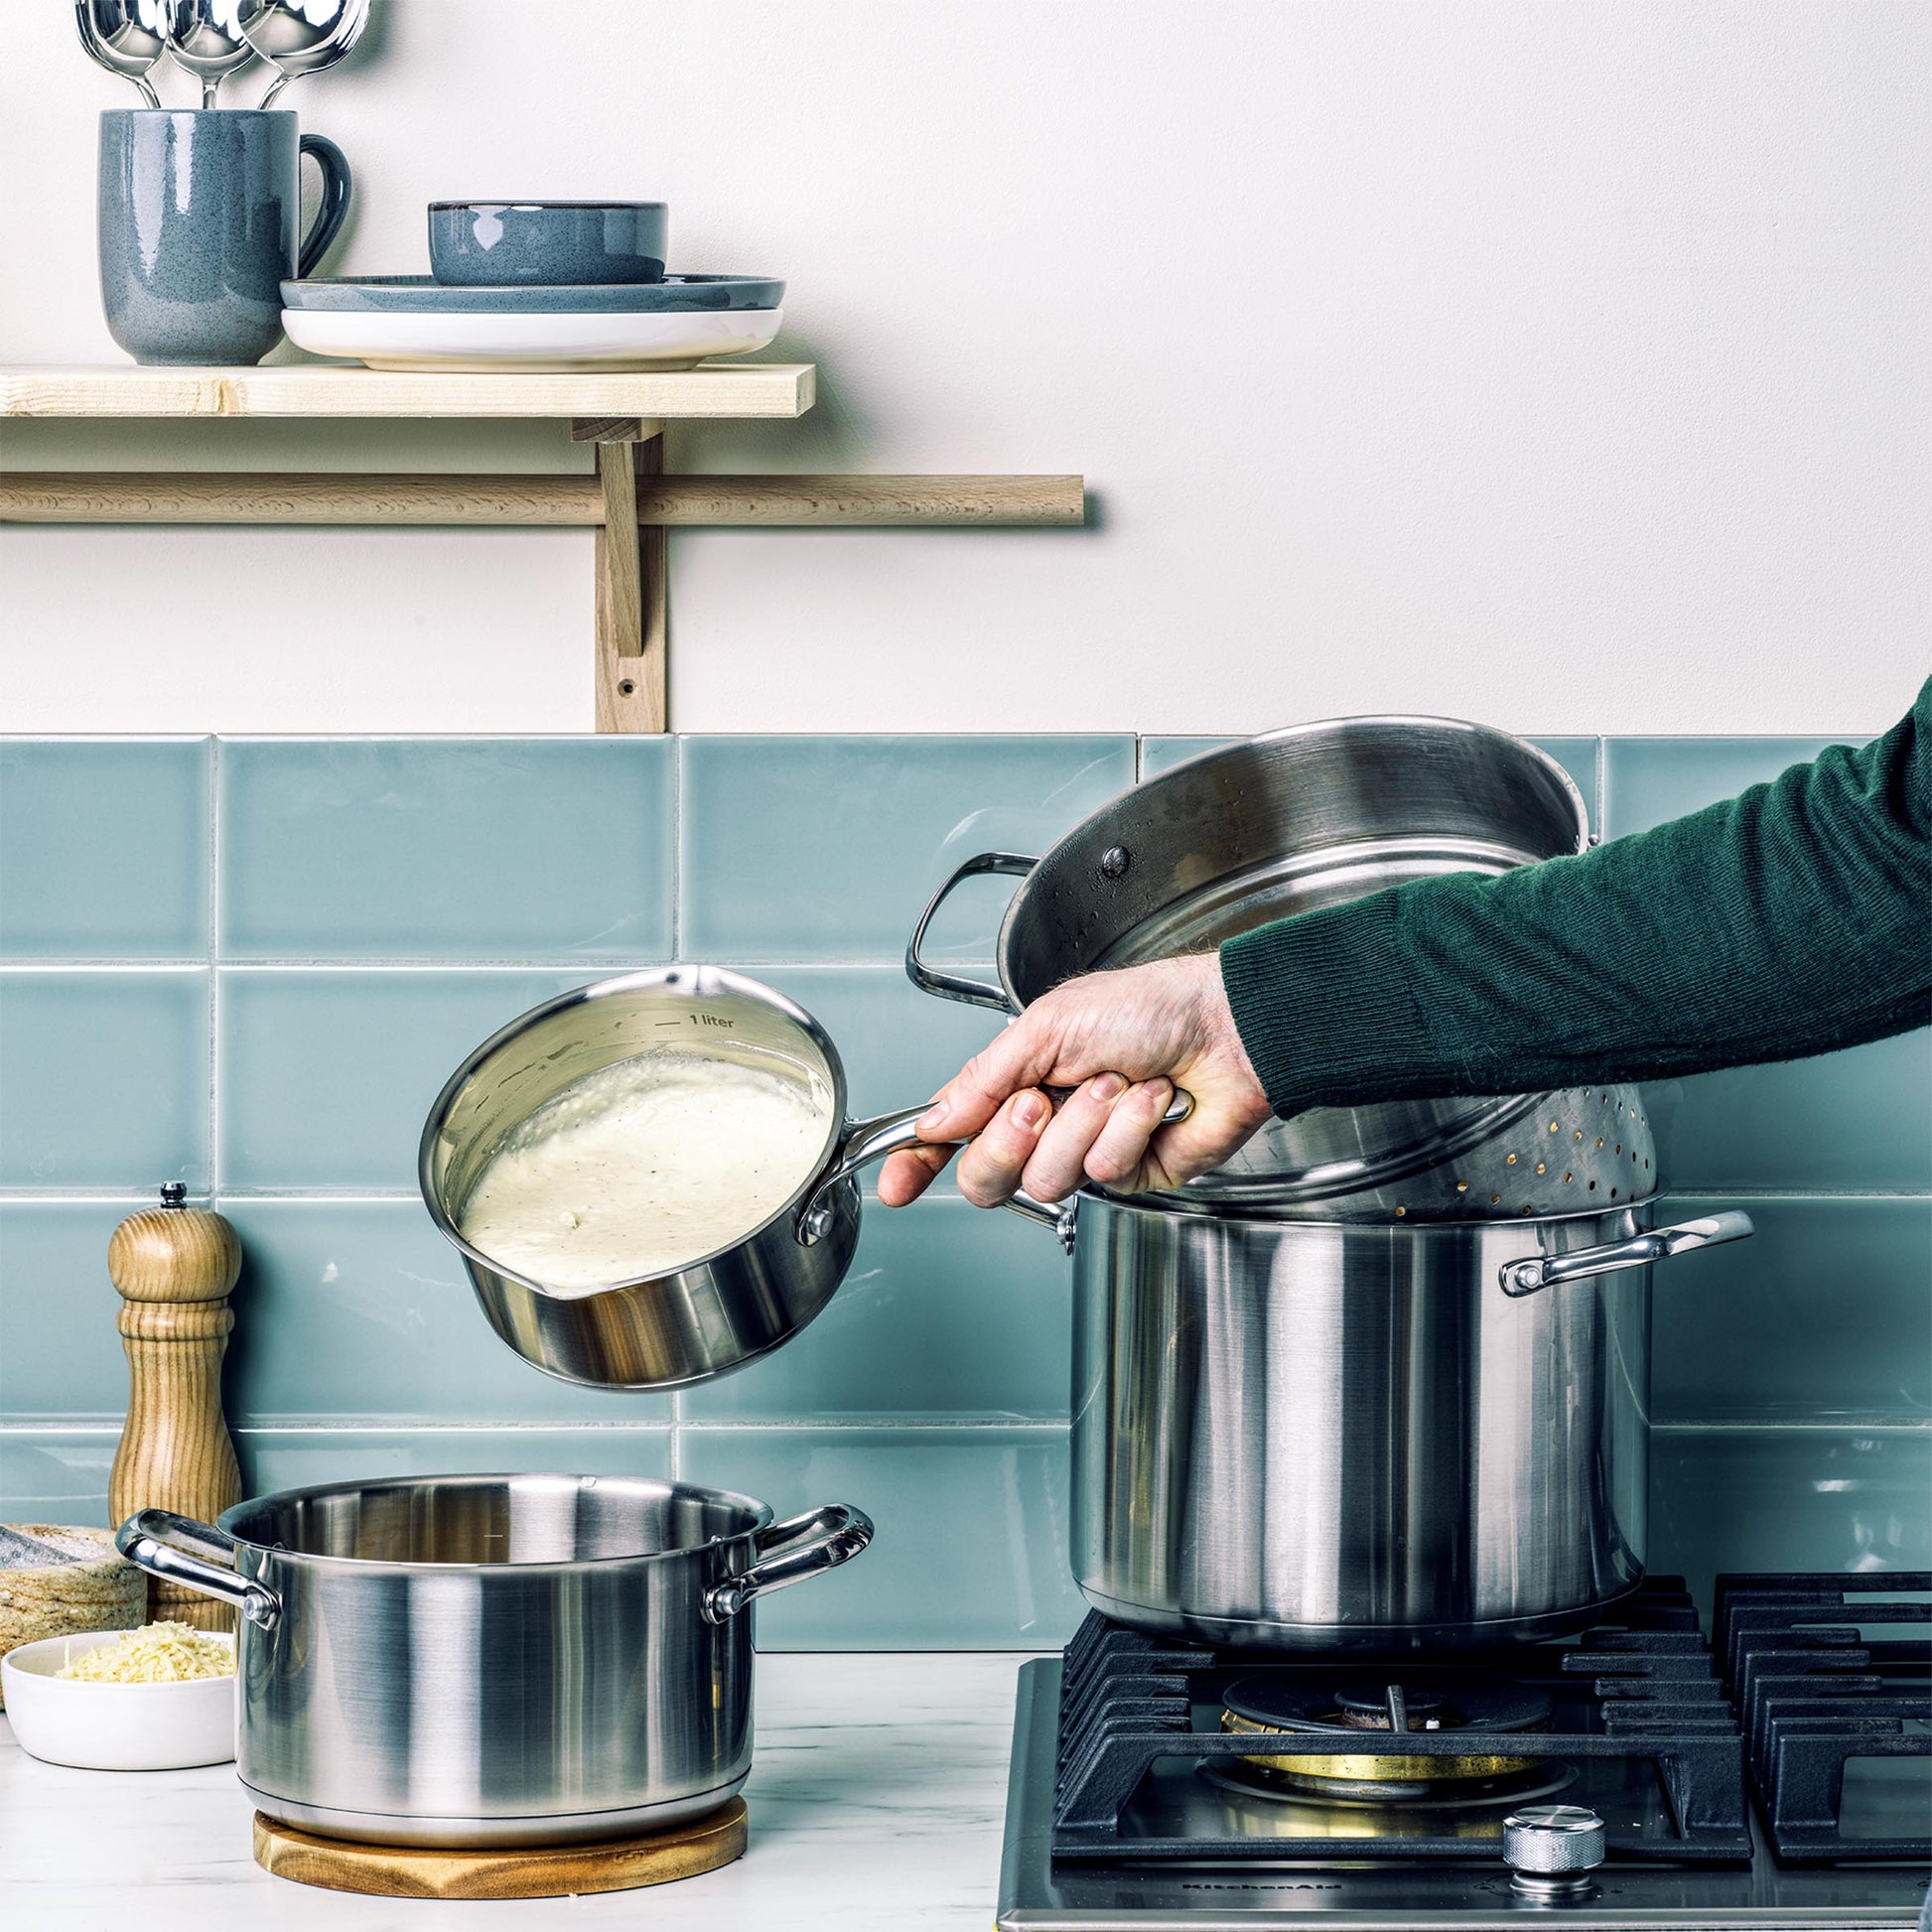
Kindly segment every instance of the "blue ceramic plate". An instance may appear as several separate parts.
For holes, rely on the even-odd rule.
[[[783,302],[784,282],[748,276],[669,275],[660,283],[596,285],[450,286],[425,276],[291,280],[281,283],[284,306],[293,311],[510,315],[626,314],[776,309]]]

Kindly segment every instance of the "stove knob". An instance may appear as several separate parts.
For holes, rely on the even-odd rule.
[[[1512,1885],[1529,1895],[1547,1897],[1573,1896],[1590,1887],[1590,1873],[1602,1863],[1605,1854],[1605,1828],[1599,1815],[1586,1808],[1566,1805],[1528,1806],[1505,1817],[1502,1856],[1512,1870]]]

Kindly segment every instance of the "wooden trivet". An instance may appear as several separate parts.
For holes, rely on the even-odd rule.
[[[736,1797],[720,1809],[655,1834],[578,1844],[500,1849],[434,1849],[369,1845],[315,1836],[256,1814],[253,1823],[254,1858],[273,1875],[318,1887],[375,1895],[455,1899],[516,1899],[619,1891],[686,1878],[721,1867],[742,1856],[747,1846],[747,1807]]]

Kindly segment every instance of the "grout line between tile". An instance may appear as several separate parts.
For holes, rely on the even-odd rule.
[[[219,780],[220,742],[211,735],[208,741],[207,779],[207,941],[209,976],[208,1023],[208,1108],[207,1128],[206,1173],[211,1197],[220,1187],[219,1157],[222,1144],[221,1119],[220,1015],[221,1001],[220,974],[214,968],[219,949],[221,857],[221,830]]]
[[[1837,1417],[1651,1422],[1650,1435],[1694,1435],[1723,1433],[1755,1434],[1806,1433],[1821,1434],[1872,1434],[1918,1436],[1932,1435],[1932,1417],[1916,1420],[1902,1420],[1896,1417],[1874,1420],[1841,1416]]]
[[[671,922],[671,955],[674,960],[682,959],[685,916],[683,822],[685,762],[683,741],[680,735],[673,744],[671,754],[670,898]]]

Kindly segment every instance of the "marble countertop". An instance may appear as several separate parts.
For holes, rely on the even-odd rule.
[[[657,1932],[838,1926],[841,1932],[988,1926],[994,1910],[1019,1655],[1005,1653],[770,1654],[759,1658],[757,1759],[746,1791],[752,1835],[746,1858],[722,1870],[646,1891],[504,1904],[387,1900],[318,1890],[270,1877],[251,1861],[249,1809],[230,1764],[165,1773],[97,1773],[47,1765],[24,1754],[0,1717],[0,1877],[7,1924],[68,1932],[217,1932],[227,1928],[360,1932],[550,1932],[550,1928],[648,1923]]]

